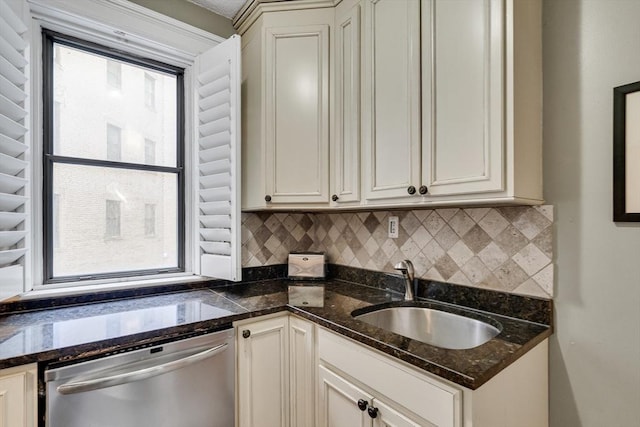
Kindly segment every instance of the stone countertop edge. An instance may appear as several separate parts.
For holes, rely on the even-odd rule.
[[[552,301],[510,295],[493,291],[480,290],[480,297],[473,295],[477,288],[471,288],[466,292],[465,287],[420,281],[417,286],[424,298],[420,303],[451,304],[462,295],[464,307],[482,312],[488,295],[504,301],[524,299],[517,309],[525,312],[523,316],[512,313],[489,313],[504,322],[515,325],[513,341],[494,340],[475,349],[465,350],[445,350],[393,334],[380,331],[350,317],[353,309],[400,301],[402,296],[396,289],[402,282],[394,283],[396,276],[341,266],[333,266],[334,274],[338,278],[319,283],[328,287],[331,298],[347,302],[338,309],[341,313],[332,313],[330,308],[305,308],[290,306],[285,299],[287,285],[295,283],[282,278],[282,269],[258,270],[248,276],[256,280],[233,284],[215,281],[206,289],[217,297],[236,304],[243,311],[226,316],[101,340],[0,359],[0,368],[4,368],[37,362],[64,363],[112,354],[126,348],[159,345],[170,341],[213,332],[229,327],[236,321],[284,311],[290,312],[324,327],[403,361],[425,371],[470,389],[475,390],[552,334]],[[201,282],[195,287],[175,288],[174,295],[187,295],[195,289],[203,289]],[[362,272],[362,277],[374,286],[354,282],[358,272]],[[518,328],[526,331],[518,337]],[[436,301],[429,299],[430,293],[434,294]],[[533,303],[534,310],[527,307],[527,303]],[[352,288],[356,289],[344,292],[340,289]],[[544,313],[534,312],[541,307]]]

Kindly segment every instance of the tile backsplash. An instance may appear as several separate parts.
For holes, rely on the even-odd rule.
[[[410,259],[416,268],[416,277],[515,293],[550,298],[553,294],[552,233],[553,207],[549,205],[530,207],[469,208],[323,213],[243,213],[242,219],[243,267],[251,267],[286,263],[288,252],[311,250],[325,252],[330,263],[393,273],[393,264],[402,259]],[[399,220],[399,238],[390,238],[386,235],[389,216],[397,216]]]

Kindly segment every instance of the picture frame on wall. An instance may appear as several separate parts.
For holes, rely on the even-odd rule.
[[[614,98],[613,139],[613,221],[618,222],[640,222],[640,81],[616,87],[613,90]]]

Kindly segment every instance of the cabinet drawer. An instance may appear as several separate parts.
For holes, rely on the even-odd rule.
[[[384,397],[406,408],[419,416],[440,427],[456,427],[461,425],[461,405],[462,391],[427,376],[415,369],[395,361],[389,357],[378,353],[350,340],[346,339],[319,327],[318,336],[318,355],[320,363],[330,364]]]

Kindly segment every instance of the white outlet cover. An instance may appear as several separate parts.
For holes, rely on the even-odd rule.
[[[396,216],[391,216],[390,218],[389,216],[388,227],[388,237],[391,238],[397,238],[399,237],[398,232],[399,222],[399,218]]]

